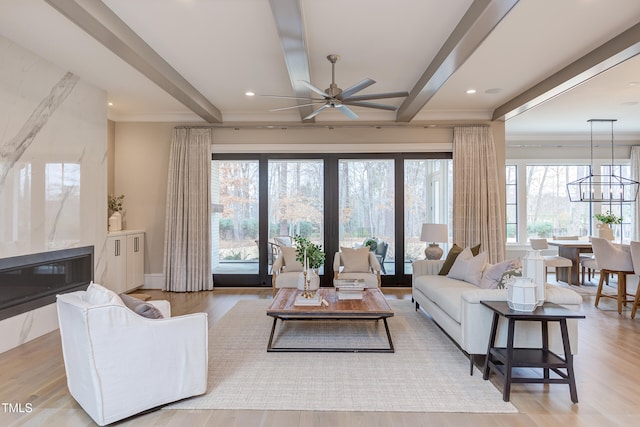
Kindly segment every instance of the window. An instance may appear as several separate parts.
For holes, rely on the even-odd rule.
[[[613,227],[616,239],[630,240],[632,233],[633,206],[629,203],[604,203],[570,202],[567,191],[567,183],[588,175],[590,168],[588,164],[573,164],[559,163],[555,164],[551,161],[515,160],[506,165],[506,221],[507,243],[528,244],[529,238],[550,238],[563,235],[575,235],[582,237],[597,235],[595,213],[609,211],[624,218],[622,227]],[[610,174],[610,165],[601,165],[597,160],[593,167],[594,174]],[[616,165],[614,171],[617,175],[630,176],[630,165]]]
[[[507,242],[514,243],[518,241],[518,207],[517,198],[518,194],[517,189],[517,165],[506,165],[506,234]]]
[[[322,154],[231,154],[213,153],[212,158],[212,264],[216,286],[271,286],[271,266],[277,253],[274,237],[302,235],[321,245],[326,254],[324,268],[320,270],[322,286],[332,286],[334,254],[343,246],[354,247],[362,245],[369,237],[376,237],[379,243],[375,254],[383,268],[382,285],[405,286],[410,285],[411,261],[423,257],[425,243],[419,241],[421,224],[428,221],[449,223],[451,216],[452,161],[450,153]],[[400,257],[397,248],[404,248]]]

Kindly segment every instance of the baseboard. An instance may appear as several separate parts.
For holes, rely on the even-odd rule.
[[[164,274],[160,273],[154,274],[145,274],[144,279],[144,285],[140,289],[159,289],[159,290],[163,289],[164,281]]]

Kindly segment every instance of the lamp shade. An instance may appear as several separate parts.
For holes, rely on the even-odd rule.
[[[422,228],[420,240],[426,242],[448,242],[448,230],[446,224],[439,224],[423,223]]]

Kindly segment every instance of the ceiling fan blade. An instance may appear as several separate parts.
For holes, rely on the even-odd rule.
[[[320,95],[326,98],[328,97],[328,94],[324,92],[324,91],[320,89],[308,82],[303,80],[299,80],[299,82],[306,86],[307,88]]]
[[[315,117],[316,116],[325,109],[330,107],[329,106],[328,104],[324,104],[316,110],[314,111],[303,119],[303,120],[307,120]]]
[[[410,94],[407,92],[387,92],[389,93],[369,94],[368,95],[352,96],[345,99],[343,96],[343,101],[361,101],[375,99],[394,98],[401,97],[405,97]]]
[[[307,97],[299,97],[289,96],[269,95],[258,95],[262,97],[273,98],[289,99],[300,100],[314,100],[323,101],[324,103],[324,99],[315,98]]]
[[[344,115],[353,120],[358,118],[358,115],[345,105],[344,104],[340,105],[341,104],[337,105],[336,104],[336,108],[344,114]]]
[[[368,77],[360,82],[342,91],[338,99],[345,99],[362,90],[376,83],[376,82]]]
[[[316,105],[318,103],[307,103],[309,104],[304,104],[286,107],[275,109],[267,110],[270,112],[280,111],[285,110],[298,108],[303,107]]]
[[[363,107],[380,109],[392,111],[396,111],[398,107],[394,106],[375,103],[357,101],[353,102],[349,100],[350,101],[346,101],[342,102],[351,106],[356,106]]]

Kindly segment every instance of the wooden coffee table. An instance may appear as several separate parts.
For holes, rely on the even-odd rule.
[[[281,288],[276,295],[266,314],[274,318],[273,324],[267,348],[267,352],[371,352],[394,353],[394,348],[387,321],[388,317],[394,316],[393,312],[381,291],[377,288],[364,290],[363,300],[339,300],[334,288],[321,288],[318,292],[330,305],[310,306],[294,306],[295,298],[302,292],[296,289]],[[272,347],[278,318],[282,321],[305,320],[383,320],[389,346],[385,348],[318,348],[296,347]]]

